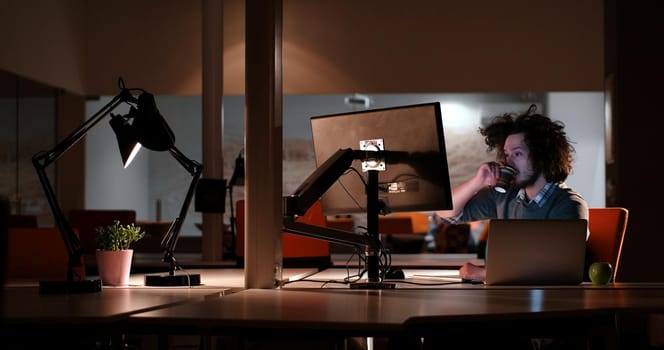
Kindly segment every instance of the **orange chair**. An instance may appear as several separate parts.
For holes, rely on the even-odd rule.
[[[410,218],[411,222],[411,233],[420,234],[427,234],[430,228],[431,224],[429,218],[430,214],[426,212],[398,212],[391,214],[391,216],[402,217],[406,217]]]
[[[343,216],[326,216],[326,227],[349,232],[356,232],[355,219],[351,215]],[[347,245],[331,242],[330,245],[330,254],[352,254],[355,252],[355,248]]]
[[[355,220],[351,215],[346,217],[326,217],[326,226],[336,229],[351,232],[355,232]]]
[[[284,232],[282,234],[282,250],[283,266],[287,268],[292,267],[298,267],[313,266],[321,268],[326,268],[331,266],[330,244],[326,241]],[[244,243],[245,239],[244,210],[244,200],[240,200],[236,202],[236,244],[235,251],[237,259],[239,265],[244,266]],[[326,226],[326,217],[324,216],[321,203],[318,201],[309,208],[305,214],[297,219],[300,222],[318,226]]]
[[[605,261],[610,263],[613,267],[613,274],[612,278],[615,282],[618,275],[621,252],[628,221],[628,210],[621,207],[608,207],[606,208],[589,208],[589,217],[588,224],[590,233],[587,243],[587,252],[586,256],[588,265],[593,262]]]
[[[8,248],[6,260],[7,264],[6,275],[6,280],[67,280],[69,258],[62,238],[58,229],[53,227],[46,228],[9,228],[7,237]],[[75,268],[75,272],[83,279],[85,275],[84,267]],[[79,233],[74,229],[75,234]]]

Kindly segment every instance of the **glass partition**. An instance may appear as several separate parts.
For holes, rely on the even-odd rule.
[[[504,113],[525,111],[532,102],[538,105],[543,113],[564,122],[569,136],[575,144],[577,151],[576,169],[567,182],[582,193],[591,206],[604,206],[604,184],[596,178],[603,178],[604,127],[603,92],[583,92],[561,93],[532,93],[386,94],[284,95],[283,109],[283,194],[291,194],[315,168],[309,117],[317,115],[440,101],[445,129],[446,146],[452,186],[473,176],[480,162],[493,160],[493,154],[486,154],[486,145],[476,129],[493,117]],[[159,152],[142,152],[130,169],[100,167],[94,163],[106,159],[121,161],[113,145],[113,134],[110,127],[94,129],[109,135],[101,137],[87,137],[87,175],[86,188],[95,187],[94,191],[87,190],[86,206],[90,208],[128,208],[137,210],[137,221],[170,220],[176,216],[188,182],[188,174]],[[201,101],[200,96],[156,96],[157,103],[162,114],[174,131],[178,147],[193,159],[202,160]],[[244,134],[244,96],[224,96],[223,129],[224,177],[229,178],[233,172],[236,158],[243,154]],[[183,226],[181,236],[200,236],[201,213],[195,212],[192,205]],[[104,103],[103,99],[88,101],[86,108],[91,114]],[[233,186],[233,202],[244,198],[244,186]],[[230,216],[229,202],[224,217],[228,224]]]

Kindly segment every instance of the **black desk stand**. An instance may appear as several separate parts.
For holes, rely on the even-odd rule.
[[[379,241],[379,207],[378,184],[378,170],[368,170],[368,181],[366,190],[367,194],[367,225],[368,235],[371,240]],[[383,283],[380,274],[380,265],[379,260],[381,251],[374,246],[367,247],[367,264],[368,282],[360,283],[355,283],[350,286],[354,289],[391,289],[395,288],[395,283]]]
[[[367,200],[367,211],[368,235],[362,235],[340,230],[296,222],[296,216],[304,214],[349,167],[354,159],[375,159],[375,152],[357,151],[348,148],[339,150],[329,158],[308,177],[292,195],[285,197],[283,205],[284,211],[283,230],[286,232],[352,246],[359,250],[365,249],[367,258],[368,283],[351,283],[351,288],[366,289],[392,289],[396,284],[382,283],[380,268],[380,255],[384,252],[380,242],[378,226],[379,220],[379,187],[378,170],[369,168],[366,188]]]

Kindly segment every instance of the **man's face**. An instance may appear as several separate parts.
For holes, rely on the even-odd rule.
[[[515,179],[515,184],[517,188],[521,188],[531,184],[536,180],[537,176],[532,168],[529,156],[529,150],[524,140],[525,136],[523,133],[518,133],[507,136],[504,146],[504,153],[507,164],[517,169],[518,173]]]

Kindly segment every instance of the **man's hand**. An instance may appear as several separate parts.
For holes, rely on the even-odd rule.
[[[486,271],[484,267],[478,266],[473,264],[469,262],[465,262],[459,270],[460,276],[462,279],[466,279],[476,281],[485,281]]]

